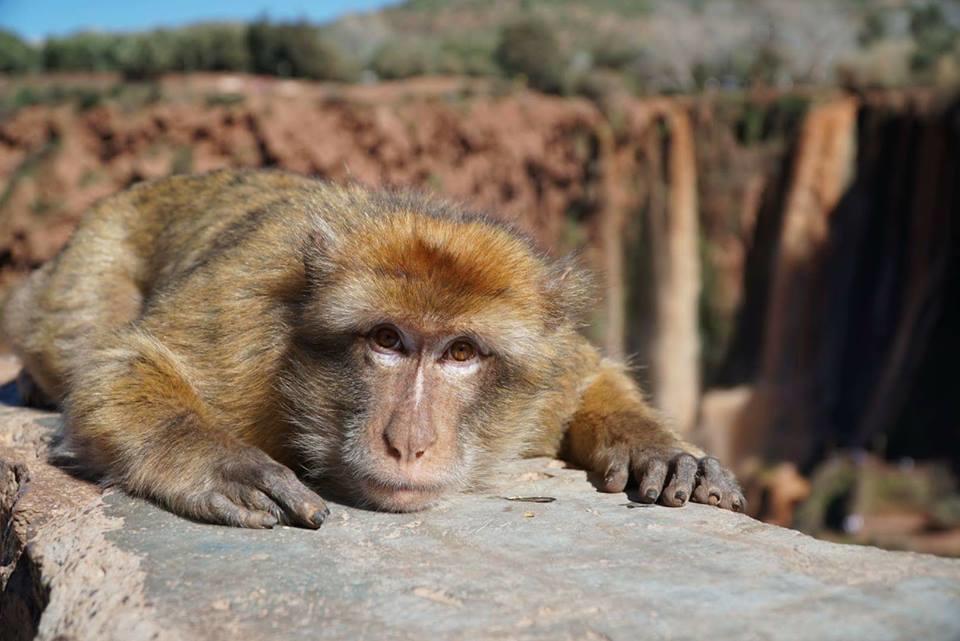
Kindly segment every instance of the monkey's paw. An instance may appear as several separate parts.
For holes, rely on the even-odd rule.
[[[203,484],[210,488],[185,499],[186,512],[204,521],[246,528],[270,528],[279,523],[313,529],[319,528],[330,512],[324,500],[302,483],[291,469],[276,462],[261,452],[248,452],[218,466],[215,482]]]
[[[715,458],[707,456],[699,459],[692,454],[678,450],[640,450],[631,454],[614,455],[603,476],[602,489],[609,492],[620,492],[624,490],[631,472],[638,485],[640,501],[647,503],[658,503],[672,507],[682,507],[688,500],[740,512],[745,509],[746,501],[734,475]]]

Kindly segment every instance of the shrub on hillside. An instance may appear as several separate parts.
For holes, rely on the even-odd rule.
[[[626,70],[634,63],[646,54],[642,46],[636,41],[621,34],[603,33],[598,36],[597,40],[591,47],[592,62],[595,67],[620,71]]]
[[[386,42],[374,55],[369,66],[381,78],[391,80],[431,74],[437,71],[437,63],[439,59],[439,48],[437,43],[419,38],[396,38]]]
[[[504,73],[509,76],[522,76],[526,78],[530,86],[546,92],[562,92],[564,85],[563,77],[566,65],[566,60],[554,31],[543,21],[536,19],[526,19],[507,26],[502,29],[498,46],[495,51],[495,59]]]
[[[885,14],[879,10],[872,10],[865,15],[859,32],[857,38],[861,47],[868,47],[885,39],[888,35],[888,28]]]
[[[933,4],[911,8],[910,28],[915,44],[914,54],[911,59],[911,67],[916,71],[925,71],[934,68],[941,57],[953,51],[958,41],[958,30],[948,22],[940,6]]]
[[[247,32],[247,46],[250,53],[251,68],[254,72],[285,77],[299,77],[322,80],[346,80],[354,73],[334,45],[323,38],[319,29],[305,22],[287,23],[271,23],[265,20],[260,20],[250,25]]]
[[[174,68],[179,71],[247,71],[250,67],[250,53],[247,46],[246,29],[243,25],[219,24],[205,24],[184,28],[176,32],[177,46]]]
[[[42,49],[42,61],[44,69],[54,71],[119,71],[129,78],[145,78],[171,71],[246,71],[249,67],[250,54],[247,48],[246,28],[240,25],[226,25],[208,24],[173,30],[159,29],[147,32],[128,34],[81,33],[65,37],[48,39]]]
[[[144,79],[151,78],[173,69],[178,52],[178,40],[171,31],[158,30],[151,32],[124,37],[118,43],[115,53],[119,69],[127,79]]]
[[[43,68],[49,71],[116,71],[120,69],[119,59],[121,55],[120,51],[126,41],[133,36],[125,36],[87,32],[64,37],[46,39],[41,52]]]
[[[497,75],[499,70],[494,58],[494,52],[497,45],[497,39],[480,34],[470,37],[451,38],[440,43],[437,73],[458,74],[474,76],[490,76]]]
[[[9,31],[0,29],[0,72],[7,73],[21,73],[38,69],[40,62],[39,52],[25,41]]]

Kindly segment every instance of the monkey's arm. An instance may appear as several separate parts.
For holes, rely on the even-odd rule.
[[[126,329],[103,341],[93,352],[89,363],[72,377],[65,405],[67,428],[64,449],[129,492],[158,501],[176,513],[203,521],[253,528],[271,527],[279,521],[306,527],[319,527],[329,511],[321,498],[304,486],[290,469],[273,460],[261,449],[240,439],[231,429],[231,423],[211,409],[198,395],[186,364],[171,350],[147,332]]]
[[[686,442],[666,426],[644,399],[640,389],[618,364],[602,360],[596,374],[584,389],[580,402],[568,425],[561,449],[562,457],[596,474],[601,488],[608,492],[623,492],[631,475],[638,484],[640,500],[678,507],[690,500],[739,511],[744,508],[745,500],[733,475],[714,458],[706,456],[700,449]]]

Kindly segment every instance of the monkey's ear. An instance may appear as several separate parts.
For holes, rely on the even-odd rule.
[[[562,324],[571,322],[577,324],[594,301],[594,284],[592,275],[582,267],[578,258],[572,254],[553,263],[545,276],[542,289],[547,310],[548,325],[554,328]]]

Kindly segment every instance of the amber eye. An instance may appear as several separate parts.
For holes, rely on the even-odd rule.
[[[377,328],[373,333],[372,338],[375,344],[383,349],[394,350],[398,350],[402,346],[399,332],[394,328],[387,326]]]
[[[448,352],[450,358],[459,362],[464,362],[473,359],[477,354],[476,347],[468,341],[464,340],[457,340],[449,347]]]

